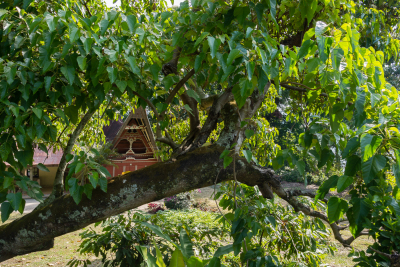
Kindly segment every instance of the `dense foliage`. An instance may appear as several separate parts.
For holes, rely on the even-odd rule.
[[[347,247],[363,233],[373,237],[374,244],[359,257],[360,264],[367,266],[390,262],[390,254],[399,251],[400,213],[400,155],[399,94],[396,88],[385,79],[384,66],[396,63],[400,46],[398,35],[399,1],[305,0],[296,1],[280,0],[194,0],[182,2],[178,8],[168,8],[164,1],[123,1],[119,9],[110,9],[100,0],[84,2],[69,0],[54,1],[8,0],[0,3],[0,196],[2,221],[7,220],[11,212],[24,210],[25,202],[18,187],[32,197],[41,200],[41,192],[37,184],[19,173],[32,164],[34,147],[46,152],[52,149],[63,148],[64,154],[55,183],[54,197],[59,197],[67,187],[78,204],[98,186],[107,191],[106,177],[110,174],[83,151],[72,157],[74,146],[78,140],[91,145],[104,141],[101,127],[135,107],[146,106],[153,121],[161,156],[174,162],[180,156],[204,146],[223,147],[221,169],[233,170],[234,182],[230,188],[235,196],[223,205],[231,207],[239,195],[235,172],[235,159],[241,155],[249,162],[267,168],[271,166],[277,170],[286,165],[296,169],[304,178],[307,162],[311,156],[317,168],[328,173],[335,164],[339,171],[322,183],[315,197],[315,206],[302,202],[301,192],[285,192],[277,184],[263,184],[264,196],[271,198],[273,192],[286,199],[295,211],[324,220],[330,224],[336,239]],[[240,226],[230,229],[235,244],[223,248],[239,253],[242,262],[264,263],[271,260],[251,240],[260,228],[267,231],[243,204],[234,205],[235,212],[228,220]],[[279,130],[278,124],[271,125],[265,118],[265,112],[273,113],[276,108],[276,99],[284,95],[290,99],[284,107],[288,120],[302,124],[304,131],[296,138],[299,145],[280,148],[273,141]],[[327,202],[327,210],[318,210],[318,204],[332,188],[340,192],[348,190],[348,199],[333,197]],[[320,261],[311,255],[304,256],[296,244],[295,252],[305,264],[316,264]],[[352,237],[345,239],[340,234],[342,218],[347,220]],[[64,186],[62,178],[66,163],[72,160],[68,184]],[[174,243],[179,255],[189,256],[182,244]],[[218,266],[218,257],[214,257],[208,266]],[[322,227],[315,218],[311,227]],[[388,176],[395,177],[396,184],[389,183]],[[241,197],[248,198],[246,187]],[[47,170],[44,165],[38,164],[40,170]],[[283,211],[273,208],[274,215]],[[71,175],[80,175],[84,176],[79,180]],[[208,176],[207,181],[217,178]]]

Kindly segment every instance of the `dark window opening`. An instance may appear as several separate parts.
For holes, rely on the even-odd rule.
[[[39,169],[37,167],[33,167],[33,178],[38,178],[39,176]],[[30,174],[31,168],[28,168],[27,171],[27,177],[30,177]]]
[[[119,154],[126,154],[126,151],[127,153],[130,147],[130,142],[128,140],[124,139],[122,140],[117,144],[116,149]]]
[[[136,141],[132,143],[132,149],[135,154],[141,154],[146,153],[146,148],[143,142],[139,140],[136,140]]]

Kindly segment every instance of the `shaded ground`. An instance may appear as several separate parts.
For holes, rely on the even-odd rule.
[[[79,235],[86,228],[61,236],[55,239],[55,247],[47,251],[37,252],[19,256],[9,260],[0,263],[0,267],[29,266],[35,266],[39,267],[46,266],[65,266],[68,261],[75,257],[81,259],[88,259],[92,261],[91,267],[96,267],[101,266],[101,261],[93,255],[80,255],[76,251],[81,241]],[[354,266],[352,259],[347,257],[349,250],[348,248],[343,248],[331,235],[331,240],[337,243],[338,250],[334,256],[329,255],[324,259],[324,263],[328,266],[337,267],[343,267]],[[216,207],[215,201],[209,199],[214,191],[213,187],[201,188],[201,192],[194,194],[194,200],[206,201],[210,207]],[[284,189],[296,189],[305,190],[311,192],[315,192],[319,187],[315,185],[309,185],[306,187],[300,183],[289,183],[283,182]],[[366,236],[362,236],[355,241],[352,245],[360,250],[364,250],[374,242]],[[26,210],[33,210],[36,204],[33,200],[29,202],[27,198]],[[12,213],[10,219],[14,220],[23,216],[18,213]],[[147,204],[137,208],[134,210],[148,211]],[[330,192],[331,195],[340,195],[341,197],[345,197],[346,191],[339,194],[335,192]],[[350,232],[345,232],[345,235],[350,236]],[[156,203],[164,203],[161,201],[157,201]],[[88,226],[93,228],[93,225]]]

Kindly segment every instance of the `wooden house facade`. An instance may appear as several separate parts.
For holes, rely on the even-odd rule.
[[[140,108],[135,110],[135,113],[131,112],[124,121],[112,121],[109,126],[102,128],[106,137],[106,141],[112,143],[114,149],[118,152],[119,156],[111,158],[111,162],[116,166],[106,166],[107,169],[113,177],[128,171],[135,171],[145,167],[149,166],[158,162],[158,158],[154,155],[157,149],[152,129],[144,109]]]

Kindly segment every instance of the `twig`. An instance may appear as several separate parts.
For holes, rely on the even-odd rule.
[[[370,249],[376,253],[383,256],[388,257],[390,260],[391,256],[391,255],[377,250],[373,248],[370,246],[369,249]]]
[[[90,16],[91,18],[92,16],[92,15],[87,5],[87,2],[83,1],[82,1],[86,9],[86,10]]]
[[[188,80],[195,74],[195,70],[193,69],[185,75],[176,85],[169,96],[168,97],[165,102],[168,106],[172,101],[177,93],[180,89],[187,81]],[[165,110],[160,114],[161,116],[161,118],[163,118],[165,114],[166,110]]]
[[[219,204],[217,202],[215,191],[217,183],[218,177],[222,169],[223,168],[221,168],[218,173],[216,177],[216,179],[214,185],[214,199],[217,207],[221,215],[224,217],[225,221],[226,221],[231,225],[230,221],[228,220],[222,212],[219,207]]]

